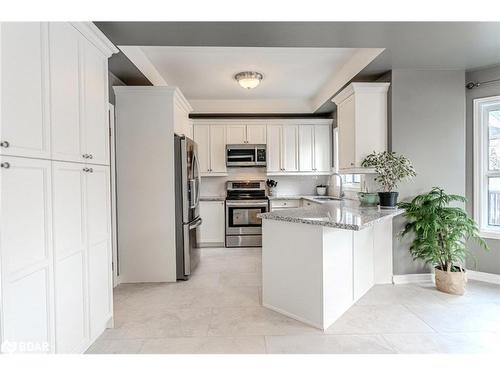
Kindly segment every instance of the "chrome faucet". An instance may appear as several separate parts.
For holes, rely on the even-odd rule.
[[[338,196],[330,195],[330,191],[329,194],[329,195],[337,199],[343,199],[344,195],[343,188],[342,176],[339,173],[335,172],[334,171],[330,177],[330,183],[333,181],[333,177],[337,175],[340,181],[340,187]],[[329,190],[332,185],[330,184],[329,188]]]

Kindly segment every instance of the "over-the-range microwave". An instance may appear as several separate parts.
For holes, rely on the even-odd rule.
[[[226,167],[266,167],[266,144],[233,144],[231,145],[226,145]]]

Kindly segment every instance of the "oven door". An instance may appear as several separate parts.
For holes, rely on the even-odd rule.
[[[257,215],[268,211],[268,201],[254,201],[248,200],[234,201],[226,200],[226,235],[257,234],[261,234],[262,221]]]

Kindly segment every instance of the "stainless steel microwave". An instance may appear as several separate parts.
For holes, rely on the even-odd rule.
[[[234,144],[232,145],[226,145],[226,167],[266,167],[266,144]]]

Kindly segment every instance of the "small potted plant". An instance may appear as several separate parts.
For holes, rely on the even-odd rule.
[[[430,192],[417,196],[410,202],[399,203],[399,207],[406,210],[404,215],[409,220],[401,234],[402,236],[413,234],[414,238],[410,248],[410,252],[414,259],[419,259],[435,267],[435,281],[437,289],[447,293],[460,295],[464,294],[467,280],[465,270],[465,261],[470,254],[467,248],[467,241],[471,239],[477,241],[486,251],[489,247],[479,235],[478,225],[468,215],[464,209],[456,206],[450,207],[450,202],[466,202],[466,198],[458,195],[446,194],[442,188],[434,187]]]
[[[415,170],[409,159],[394,152],[385,151],[380,153],[374,152],[366,157],[362,163],[362,167],[370,168],[374,168],[377,175],[375,179],[383,188],[383,192],[378,192],[380,206],[384,208],[394,208],[397,204],[398,192],[394,191],[399,182],[416,176]]]

